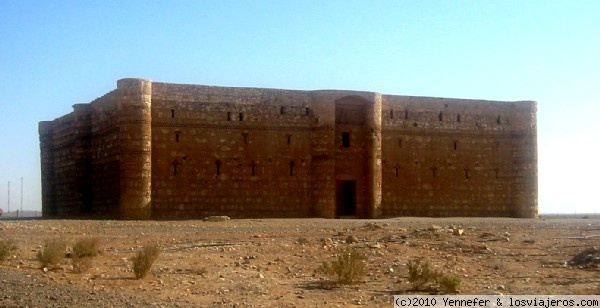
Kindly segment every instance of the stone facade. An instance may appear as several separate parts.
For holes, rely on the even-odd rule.
[[[492,216],[537,217],[537,164],[536,103],[529,101],[507,102],[385,95],[379,93],[335,90],[311,91],[217,87],[160,83],[139,79],[122,79],[117,82],[117,88],[88,104],[76,104],[73,112],[57,119],[39,123],[42,175],[43,213],[45,217],[97,217],[131,219],[171,219],[200,218],[212,215],[228,215],[232,217],[318,217],[331,218],[349,216],[368,218],[396,216]]]

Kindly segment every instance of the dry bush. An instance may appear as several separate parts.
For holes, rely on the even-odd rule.
[[[413,285],[415,290],[421,290],[427,285],[435,282],[440,274],[438,271],[432,270],[428,261],[424,261],[420,258],[417,258],[408,262],[407,265],[409,274],[408,279]]]
[[[440,289],[443,293],[450,294],[455,294],[459,292],[459,287],[461,283],[461,279],[456,276],[452,275],[443,275],[442,277],[438,279],[438,282]]]
[[[92,259],[100,253],[99,246],[100,242],[100,238],[89,238],[87,239],[82,239],[75,243],[73,247],[73,251],[72,256],[73,264],[75,271],[80,272],[80,273],[88,270],[92,265]]]
[[[324,262],[317,270],[318,272],[334,278],[336,283],[341,284],[350,284],[356,281],[365,275],[366,271],[365,268],[366,264],[365,263],[366,257],[352,247],[347,246],[344,252],[335,260],[328,263]]]
[[[426,287],[438,286],[443,293],[458,293],[458,289],[461,283],[461,279],[453,275],[447,275],[439,271],[432,269],[428,261],[424,261],[422,258],[418,258],[408,262],[407,264],[409,275],[408,280],[412,283],[415,290],[422,290]]]
[[[51,267],[56,265],[60,263],[63,259],[65,257],[66,245],[65,241],[58,239],[54,239],[46,242],[42,250],[37,253],[37,259],[40,263],[42,268]]]
[[[17,248],[16,243],[12,240],[0,240],[0,261],[4,261],[7,257],[15,251],[17,250]]]
[[[144,278],[150,270],[153,264],[157,259],[161,252],[160,248],[154,245],[144,247],[140,252],[139,250],[138,254],[133,259],[133,268],[136,278],[139,279]]]

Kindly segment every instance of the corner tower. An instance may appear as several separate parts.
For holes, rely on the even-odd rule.
[[[513,162],[515,162],[513,172],[515,176],[513,189],[515,201],[514,217],[527,218],[536,218],[538,215],[538,194],[537,143],[537,103],[534,101],[522,101],[515,108],[515,117],[518,119],[516,124],[520,126],[521,132],[513,138]]]
[[[119,132],[120,149],[119,153],[120,169],[120,179],[119,216],[123,219],[149,219],[152,213],[151,198],[151,116],[152,82],[143,79],[122,79],[117,81],[117,89],[120,131]]]

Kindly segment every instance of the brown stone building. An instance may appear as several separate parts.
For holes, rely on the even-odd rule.
[[[139,79],[122,79],[117,82],[117,88],[88,104],[76,104],[73,112],[52,121],[41,122],[39,126],[41,154],[43,213],[45,217],[105,217],[129,219],[200,218],[211,215],[228,215],[234,217],[326,217],[355,216],[361,218],[397,216],[494,216],[535,217],[537,213],[537,168],[536,103],[530,101],[508,102],[386,95],[378,93],[334,90],[310,91],[219,87],[160,83]]]

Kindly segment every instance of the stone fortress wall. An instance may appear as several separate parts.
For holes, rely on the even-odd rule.
[[[122,79],[117,82],[117,88],[88,104],[76,104],[73,112],[52,121],[39,122],[42,172],[43,213],[45,217],[98,217],[132,219],[176,219],[199,218],[211,215],[228,215],[234,217],[347,217],[372,218],[394,216],[492,216],[537,217],[537,171],[536,104],[530,101],[506,102],[386,95],[370,92],[328,90],[312,91],[218,87],[161,83],[140,79]]]

